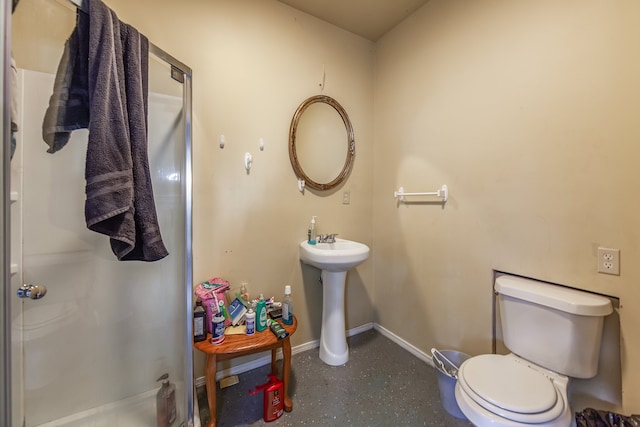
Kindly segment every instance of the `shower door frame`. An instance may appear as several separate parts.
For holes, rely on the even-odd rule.
[[[0,275],[2,279],[2,285],[0,292],[0,425],[10,426],[12,421],[11,353],[11,332],[10,323],[11,319],[10,306],[11,299],[10,266],[10,233],[10,152],[8,143],[10,139],[10,84],[9,80],[11,43],[11,24],[10,1],[4,1],[0,6],[0,26],[2,40],[0,50],[0,56],[2,60],[2,68],[0,72],[0,76],[2,83],[2,104],[1,108],[2,118],[2,147],[0,147],[0,159],[2,166],[0,173],[0,187],[2,192],[0,204],[0,223],[2,238],[0,249]]]
[[[2,147],[0,147],[0,187],[2,192],[0,202],[0,225],[3,238],[0,244],[0,275],[2,282],[0,295],[0,425],[11,425],[13,420],[12,407],[12,397],[11,322],[12,314],[10,308],[11,299],[18,297],[11,292],[11,274],[10,267],[11,251],[10,226],[10,158],[9,154],[10,128],[10,104],[11,94],[10,85],[11,19],[11,2],[7,0],[0,5],[0,17],[2,44],[0,51],[2,62],[0,77],[2,84]],[[184,325],[186,330],[184,344],[187,355],[185,378],[185,396],[183,396],[188,427],[194,425],[194,394],[192,332],[192,284],[193,280],[192,251],[192,69],[149,41],[149,54],[154,56],[170,65],[172,78],[181,77],[183,86],[183,107],[185,158],[183,188],[185,199],[185,251],[184,256],[185,274],[184,281],[185,303],[187,307]],[[77,8],[84,10],[82,0],[67,0]]]

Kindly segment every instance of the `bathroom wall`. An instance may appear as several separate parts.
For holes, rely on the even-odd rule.
[[[285,284],[292,284],[299,327],[292,340],[294,346],[320,339],[322,289],[318,281],[319,271],[300,263],[297,244],[305,238],[311,215],[318,215],[318,231],[372,244],[373,134],[373,43],[311,17],[275,1],[254,1],[204,0],[185,2],[146,0],[107,0],[107,4],[116,11],[120,19],[135,26],[157,45],[193,68],[194,148],[194,247],[194,280],[198,282],[217,276],[230,280],[236,291],[244,280],[251,295],[282,296]],[[301,195],[288,156],[288,135],[291,119],[298,105],[306,98],[320,93],[323,67],[326,73],[324,93],[337,99],[348,113],[353,125],[356,139],[356,158],[352,172],[344,186],[333,192],[316,193],[307,190]],[[366,262],[347,276],[347,329],[372,322],[372,262]],[[253,167],[248,175],[244,168],[244,152],[253,154]],[[196,376],[203,376],[204,356],[196,355]],[[342,191],[350,191],[351,204],[342,205]],[[226,148],[219,149],[219,137],[225,134]],[[264,151],[259,150],[259,138],[265,141]]]
[[[640,113],[640,4],[632,1],[609,2],[547,1],[528,2],[432,0],[376,44],[374,130],[374,262],[375,294],[389,297],[375,299],[375,321],[427,353],[431,347],[459,349],[471,355],[492,350],[492,270],[501,270],[619,297],[623,396],[624,413],[640,413],[640,336],[636,331],[640,321],[640,264],[638,213],[640,209],[638,165],[640,158],[638,117]],[[391,194],[401,185],[408,191],[432,191],[444,184],[450,187],[450,199],[445,206],[434,204],[397,205]],[[621,249],[621,276],[609,276],[596,273],[596,248],[602,246]],[[397,310],[388,308],[397,300]]]

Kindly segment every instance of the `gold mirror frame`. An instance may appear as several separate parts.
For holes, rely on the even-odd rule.
[[[305,181],[305,185],[316,190],[329,190],[334,188],[343,182],[349,174],[351,170],[355,154],[355,144],[353,128],[349,118],[346,112],[340,104],[334,99],[328,96],[322,95],[317,95],[304,100],[300,105],[293,116],[289,133],[289,155],[291,163],[297,177]],[[345,162],[342,170],[336,178],[327,183],[318,183],[311,179],[304,171],[299,162],[296,150],[296,133],[299,121],[304,111],[313,104],[319,102],[327,104],[334,108],[341,117],[346,129],[347,137],[347,150]]]

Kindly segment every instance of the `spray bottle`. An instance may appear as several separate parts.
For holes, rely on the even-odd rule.
[[[248,392],[252,395],[256,395],[259,391],[264,390],[263,417],[265,422],[270,422],[275,420],[282,416],[284,409],[284,403],[283,382],[278,379],[276,375],[268,374],[269,382],[256,387],[256,390],[251,390]]]

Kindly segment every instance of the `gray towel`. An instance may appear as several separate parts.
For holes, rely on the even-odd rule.
[[[66,44],[54,85],[54,90],[43,124],[43,137],[49,146],[48,152],[56,152],[68,142],[72,129],[89,128],[85,175],[86,187],[85,217],[88,229],[110,236],[111,248],[119,260],[133,260],[154,261],[164,258],[168,253],[162,241],[158,224],[148,163],[147,142],[148,40],[134,28],[119,21],[115,13],[98,0],[85,0],[84,4],[88,9],[88,15],[79,11],[76,27]]]

